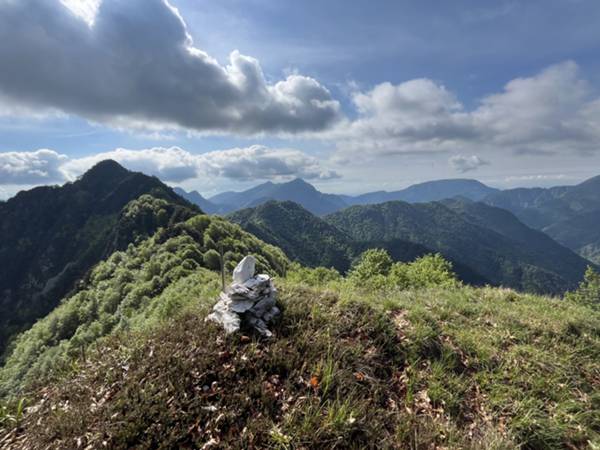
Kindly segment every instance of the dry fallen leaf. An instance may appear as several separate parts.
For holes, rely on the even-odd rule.
[[[317,389],[319,386],[319,380],[317,376],[312,376],[310,380],[310,385],[315,389]]]

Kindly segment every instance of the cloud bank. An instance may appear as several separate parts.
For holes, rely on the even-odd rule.
[[[28,109],[54,109],[120,127],[160,129],[186,129],[214,133],[234,132],[239,134],[274,133],[292,133],[323,130],[335,122],[339,115],[339,105],[326,88],[313,78],[295,74],[274,83],[267,82],[258,60],[233,50],[225,67],[194,45],[183,20],[176,9],[165,0],[108,0],[88,2],[35,0],[0,0],[0,98],[4,99],[2,109],[11,110],[11,104]]]
[[[359,115],[355,121],[347,121],[329,135],[336,140],[340,151],[372,156],[396,154],[468,151],[475,152],[488,150],[515,154],[546,155],[558,152],[572,151],[584,154],[598,150],[600,139],[600,100],[589,85],[580,75],[578,67],[574,62],[569,61],[549,67],[532,77],[517,78],[507,83],[502,92],[485,96],[473,110],[468,111],[455,95],[443,86],[429,79],[417,79],[398,84],[383,83],[366,92],[355,92],[352,98]]]
[[[63,166],[69,159],[66,155],[62,155],[52,150],[45,149],[41,149],[33,152],[10,152],[0,153],[0,184],[7,185],[25,185],[50,184],[63,182],[67,180]]]
[[[324,168],[317,159],[296,149],[272,149],[262,146],[255,145],[250,147],[214,151],[202,154],[194,154],[177,147],[134,150],[121,148],[81,158],[70,158],[53,150],[43,149],[33,152],[12,152],[0,153],[0,184],[29,186],[39,184],[54,184],[73,180],[100,161],[112,158],[128,169],[154,175],[166,182],[178,182],[203,177],[216,177],[239,181],[258,180],[273,180],[297,177],[313,180],[321,180],[335,178],[339,176],[336,172]]]

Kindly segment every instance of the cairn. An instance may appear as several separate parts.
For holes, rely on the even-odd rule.
[[[281,313],[276,304],[276,289],[271,278],[265,274],[254,275],[256,262],[254,256],[245,256],[233,271],[233,282],[225,291],[220,293],[219,301],[215,305],[206,319],[221,324],[228,334],[238,331],[242,325],[253,328],[265,337],[271,337],[272,333],[266,325]]]

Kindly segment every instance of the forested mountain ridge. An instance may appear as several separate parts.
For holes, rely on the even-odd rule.
[[[253,208],[242,209],[227,216],[229,220],[240,225],[243,229],[263,240],[281,248],[290,258],[309,266],[334,267],[344,273],[350,266],[352,254],[352,238],[345,233],[316,216],[296,203],[289,201],[282,202],[270,201]]]
[[[483,201],[488,204],[502,208],[512,212],[523,222],[532,227],[543,231],[557,241],[596,263],[600,263],[600,238],[597,232],[598,227],[596,219],[600,213],[600,176],[596,176],[574,186],[562,186],[545,189],[541,188],[523,188],[501,191],[487,196]]]
[[[238,211],[227,216],[227,218],[266,242],[278,246],[292,259],[310,267],[332,267],[344,274],[350,268],[353,262],[364,251],[371,248],[385,249],[395,261],[407,262],[435,251],[417,243],[401,239],[383,239],[371,241],[356,240],[348,234],[319,217],[312,214],[301,206],[291,201],[280,202],[270,201],[256,207]],[[463,281],[478,285],[489,283],[487,279],[459,261],[449,258],[454,265],[455,271]]]
[[[580,255],[597,264],[600,264],[600,209],[595,209],[597,210],[581,212],[545,227],[543,231],[558,242],[574,250]]]
[[[460,214],[470,222],[494,231],[523,246],[523,250],[536,254],[540,265],[552,271],[551,261],[563,261],[563,273],[569,273],[569,277],[576,279],[579,275],[584,261],[575,253],[566,251],[566,247],[551,238],[549,234],[529,227],[518,220],[516,216],[504,209],[493,207],[481,202],[472,202],[459,199],[451,199],[441,203]]]
[[[213,282],[213,275],[207,272],[219,270],[221,262],[219,252],[222,247],[227,272],[231,273],[236,264],[247,254],[252,254],[258,259],[257,270],[274,274],[282,274],[289,262],[281,250],[260,241],[237,226],[217,217],[197,214],[184,221],[173,222],[160,228],[150,237],[128,246],[122,251],[117,251],[94,267],[80,283],[77,292],[64,298],[57,307],[17,338],[13,350],[7,355],[6,366],[0,370],[0,397],[17,392],[26,384],[34,382],[79,353],[80,349],[117,330],[126,330],[141,324],[175,315],[183,304],[187,304],[197,295],[209,293],[216,297],[220,286]],[[156,201],[164,206],[168,203],[161,199]]]
[[[376,205],[354,206],[325,217],[326,221],[352,236],[356,241],[383,241],[399,239],[417,243],[471,268],[494,284],[508,286],[521,290],[548,293],[560,293],[575,286],[581,279],[588,263],[568,249],[547,241],[551,250],[536,247],[535,243],[545,239],[537,234],[535,242],[531,243],[525,238],[513,237],[506,227],[503,232],[495,225],[496,231],[480,217],[476,219],[473,213],[467,215],[457,212],[441,203],[411,204],[395,201]],[[514,216],[506,216],[510,226],[515,227]],[[551,251],[555,257],[549,259],[545,251]],[[504,216],[504,211],[496,210],[498,217]]]
[[[78,180],[60,187],[48,186],[21,192],[0,206],[0,318],[0,354],[11,335],[30,326],[35,320],[48,314],[65,294],[75,287],[75,283],[95,264],[115,251],[126,247],[130,243],[151,235],[158,227],[186,219],[201,212],[198,208],[181,198],[156,178],[126,170],[114,161],[103,161],[94,166]]]
[[[273,448],[298,444],[311,448],[325,448],[333,442],[351,442],[359,446],[475,448],[580,448],[597,439],[594,399],[598,389],[597,370],[600,277],[592,271],[576,295],[558,299],[519,293],[509,289],[477,288],[462,285],[452,272],[452,266],[439,255],[423,257],[409,263],[395,263],[383,250],[370,250],[359,257],[345,278],[327,268],[310,269],[290,262],[281,250],[267,244],[223,218],[205,215],[172,201],[145,194],[130,202],[119,212],[117,243],[134,234],[133,242],[87,271],[76,291],[62,299],[59,306],[18,337],[0,373],[0,445],[7,450],[86,447],[129,448],[201,448],[209,441],[227,448]],[[382,209],[383,221],[363,221],[352,231],[365,237],[361,241],[291,202],[270,202],[238,215],[286,245],[307,246],[307,256],[318,257],[319,235],[335,249],[363,245],[369,247],[408,242],[412,249],[437,250],[396,237],[408,228],[439,246],[452,250],[452,233],[477,245],[525,246],[527,240],[544,239],[503,210],[465,201],[452,201],[447,207],[440,203],[410,205],[399,201],[348,210]],[[256,255],[259,269],[274,275],[283,317],[273,326],[274,338],[266,340],[249,334],[226,336],[219,326],[204,321],[221,288],[219,275],[221,247],[228,275],[244,254]],[[521,232],[518,243],[503,236]]]

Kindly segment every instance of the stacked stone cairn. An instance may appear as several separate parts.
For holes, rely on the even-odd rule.
[[[255,258],[249,255],[243,258],[234,270],[233,275],[233,282],[225,291],[220,293],[219,301],[215,305],[212,312],[208,315],[207,319],[220,324],[228,334],[239,331],[241,326],[253,328],[265,337],[271,337],[272,333],[268,328],[269,323],[281,313],[276,304],[276,289],[271,278],[265,274],[254,275],[256,262]]]

